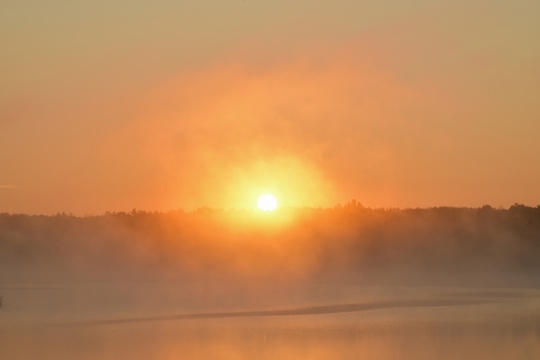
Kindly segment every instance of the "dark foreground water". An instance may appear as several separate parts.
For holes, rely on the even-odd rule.
[[[116,284],[36,285],[8,284],[0,285],[4,305],[0,309],[0,359],[189,359],[474,359],[540,359],[540,291],[535,289],[349,286],[325,285],[254,286],[240,285],[202,285],[166,283],[136,284]]]

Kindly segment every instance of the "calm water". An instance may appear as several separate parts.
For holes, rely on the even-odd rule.
[[[0,309],[0,359],[206,359],[529,359],[540,359],[540,290],[519,289],[347,286],[323,285],[269,286],[158,284],[123,284],[34,285],[0,284],[3,305]]]

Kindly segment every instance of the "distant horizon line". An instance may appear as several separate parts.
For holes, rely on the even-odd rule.
[[[33,212],[35,213],[20,212],[0,211],[0,216],[11,215],[40,216],[52,217],[57,216],[84,217],[94,217],[123,214],[127,215],[144,214],[159,214],[178,213],[193,214],[207,211],[214,212],[243,212],[267,214],[271,214],[273,212],[265,212],[253,207],[231,208],[222,208],[207,206],[202,206],[189,210],[180,208],[165,210],[151,210],[135,208],[135,207],[130,210],[108,210],[97,213],[87,213],[83,214],[70,211],[60,211],[45,213]],[[516,207],[520,207],[534,209],[540,209],[540,204],[535,205],[527,205],[517,202],[507,207],[501,205],[497,207],[487,204],[479,206],[463,206],[447,205],[404,207],[380,206],[376,207],[364,205],[356,200],[352,200],[344,204],[338,203],[332,206],[282,206],[277,208],[273,213],[285,210],[295,210],[299,211],[306,210],[336,210],[350,208],[354,208],[378,211],[393,211],[398,210],[402,211],[413,210],[454,209],[458,209],[479,210],[484,208],[494,210],[509,210]]]

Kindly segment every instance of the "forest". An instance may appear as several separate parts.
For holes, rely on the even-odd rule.
[[[136,210],[129,212],[108,212],[99,216],[0,214],[0,283],[14,283],[127,281],[232,282],[305,282],[359,284],[529,286],[540,286],[540,208],[516,204],[508,208],[494,208],[488,205],[478,208],[441,207],[410,209],[373,209],[353,201],[345,205],[328,208],[280,209],[271,214],[253,211],[201,209],[193,211],[148,212]]]

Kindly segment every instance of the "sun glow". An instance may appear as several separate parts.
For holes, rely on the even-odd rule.
[[[261,196],[260,196],[257,203],[257,207],[262,211],[274,211],[277,207],[277,200],[273,195],[269,194],[265,194]]]

